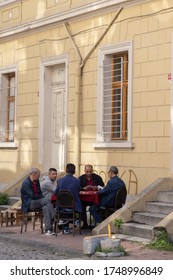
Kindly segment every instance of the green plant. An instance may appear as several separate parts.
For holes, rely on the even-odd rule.
[[[173,251],[173,245],[168,239],[168,235],[166,231],[162,230],[163,231],[158,231],[156,232],[154,237],[148,245],[146,245],[148,248],[155,249],[170,251]]]
[[[127,253],[123,247],[124,246],[118,245],[120,246],[116,247],[116,252],[123,252],[125,256],[126,254],[127,256]]]
[[[9,198],[8,194],[4,193],[0,193],[0,205],[5,205],[9,204]]]
[[[123,223],[122,219],[115,219],[114,221],[114,225],[117,229],[121,229],[119,228],[121,227]]]
[[[95,248],[95,252],[101,252],[101,245],[100,244]]]

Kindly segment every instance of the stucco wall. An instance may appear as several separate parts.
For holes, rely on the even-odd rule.
[[[87,163],[92,163],[97,171],[106,170],[111,165],[118,165],[121,175],[125,169],[127,171],[123,177],[127,184],[129,179],[128,169],[132,169],[136,174],[140,191],[159,177],[170,177],[170,162],[171,158],[170,147],[170,133],[171,129],[170,116],[171,86],[168,80],[168,75],[171,71],[171,61],[173,9],[172,1],[152,0],[154,1],[141,1],[141,3],[124,8],[120,15],[96,49],[91,55],[83,68],[80,101],[80,166],[79,173],[83,173],[83,166]],[[59,56],[63,54],[69,54],[68,83],[68,137],[67,160],[75,163],[76,159],[74,151],[75,99],[76,78],[74,74],[79,65],[79,58],[63,24],[59,22],[57,26],[52,24],[22,33],[1,40],[0,49],[0,67],[6,67],[10,65],[18,65],[17,130],[18,148],[13,150],[5,149],[0,149],[0,176],[2,182],[8,182],[32,165],[38,165],[38,111],[40,88],[40,63],[42,59]],[[92,144],[96,141],[96,125],[98,76],[98,48],[107,45],[117,44],[126,41],[133,41],[133,82],[132,115],[132,138],[134,145],[134,150],[100,149],[94,149]],[[68,21],[71,32],[83,59],[84,59],[117,12],[116,8],[110,12],[100,12],[91,17],[76,18]],[[8,5],[1,9],[1,30],[10,27],[36,19],[56,13],[58,8],[53,1],[32,1],[28,0]],[[86,1],[59,1],[62,11],[85,4]],[[9,20],[9,11],[15,16]],[[43,7],[43,3],[47,3],[47,7]],[[88,4],[95,2],[87,0]],[[32,5],[32,9],[28,8]]]

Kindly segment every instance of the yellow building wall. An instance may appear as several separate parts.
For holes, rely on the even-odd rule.
[[[83,173],[84,164],[91,163],[98,172],[102,170],[106,171],[110,165],[118,165],[121,174],[126,171],[122,178],[129,184],[129,169],[133,170],[136,174],[140,191],[158,178],[170,176],[170,131],[171,127],[170,118],[171,87],[167,75],[171,72],[171,56],[173,23],[173,2],[168,0],[154,0],[124,8],[118,18],[100,43],[98,47],[129,41],[133,41],[133,87],[132,120],[132,140],[135,146],[133,150],[117,149],[94,149],[93,144],[96,140],[96,112],[97,94],[98,48],[92,54],[87,61],[83,70],[80,103],[80,165],[79,174]],[[0,149],[0,175],[2,182],[8,182],[31,166],[38,165],[38,116],[39,94],[39,67],[41,59],[58,56],[64,54],[69,54],[69,71],[68,75],[69,81],[68,106],[69,110],[68,117],[68,128],[67,161],[75,163],[74,145],[75,105],[75,88],[76,84],[74,71],[78,66],[78,56],[63,24],[58,24],[40,28],[36,30],[29,30],[14,37],[9,37],[0,43],[0,67],[17,64],[18,68],[17,126],[18,149],[14,150]],[[32,20],[43,18],[61,11],[65,11],[97,1],[58,1],[55,5],[55,1],[49,0],[45,1],[28,0],[24,1],[18,1],[1,9],[1,30],[23,23],[28,23]],[[103,13],[90,17],[69,21],[70,30],[83,58],[84,59],[115,15],[117,10],[110,12]],[[132,183],[130,193],[134,192]],[[9,19],[10,11],[14,15]]]

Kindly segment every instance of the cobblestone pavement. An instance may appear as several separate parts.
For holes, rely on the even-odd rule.
[[[0,260],[45,260],[60,260],[69,259],[68,256],[62,254],[62,256],[60,253],[48,252],[47,250],[43,250],[39,248],[34,249],[33,247],[26,246],[24,245],[8,243],[4,241],[1,241],[0,244]]]

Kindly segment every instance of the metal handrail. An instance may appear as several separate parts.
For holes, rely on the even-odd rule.
[[[130,193],[131,182],[132,183],[136,185],[135,191],[135,194],[137,194],[138,190],[138,181],[137,177],[135,173],[132,169],[129,169],[130,175],[128,189],[128,193]],[[132,180],[132,175],[134,175],[135,179],[136,180]]]

